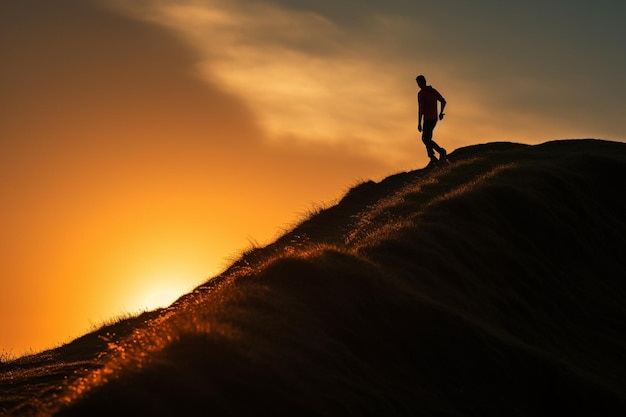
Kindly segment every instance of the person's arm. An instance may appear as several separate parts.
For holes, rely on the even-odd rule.
[[[417,102],[418,100],[418,121],[417,128],[419,132],[422,132],[422,117],[423,115],[421,105],[419,98],[419,94],[417,97],[418,97]]]
[[[441,108],[439,118],[439,120],[442,120],[444,116],[444,109],[446,105],[446,101],[442,96],[440,100],[441,102]]]

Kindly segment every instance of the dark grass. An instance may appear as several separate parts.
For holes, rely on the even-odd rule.
[[[536,146],[496,143],[462,148],[450,154],[450,165],[393,175],[378,183],[370,181],[354,186],[336,206],[318,211],[269,246],[248,251],[225,272],[177,301],[169,308],[117,323],[58,349],[0,365],[0,410],[9,415],[97,416],[102,415],[300,415],[481,416],[626,415],[626,218],[626,144],[597,140],[555,141]]]

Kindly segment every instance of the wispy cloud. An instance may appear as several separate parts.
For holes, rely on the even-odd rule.
[[[290,10],[274,5],[233,0],[227,1],[163,0],[163,1],[124,3],[126,8],[136,16],[173,29],[198,49],[201,58],[197,69],[201,77],[212,84],[219,83],[231,92],[245,99],[273,141],[295,140],[331,142],[348,139],[380,149],[380,141],[413,133],[414,102],[412,92],[412,70],[405,71],[406,79],[397,78],[401,59],[385,50],[386,45],[384,37],[397,22],[391,16],[376,16],[369,20],[367,29],[341,27],[331,20],[313,11]]]

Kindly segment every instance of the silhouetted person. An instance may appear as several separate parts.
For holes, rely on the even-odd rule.
[[[426,78],[422,75],[416,76],[416,81],[420,89],[417,96],[418,102],[418,131],[422,133],[422,140],[426,147],[427,153],[430,159],[430,164],[436,164],[439,160],[444,161],[446,158],[447,152],[432,140],[433,132],[438,120],[442,120],[444,116],[443,111],[446,105],[446,101],[438,91],[431,86],[426,85]],[[441,102],[441,109],[438,115],[437,101]],[[440,159],[435,158],[435,150],[439,153]],[[423,128],[422,125],[422,117],[423,119]]]

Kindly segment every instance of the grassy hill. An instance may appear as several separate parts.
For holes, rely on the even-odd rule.
[[[492,143],[462,148],[451,153],[449,165],[396,174],[378,183],[369,181],[352,188],[338,204],[314,214],[267,247],[251,249],[223,273],[176,301],[172,306],[115,322],[55,350],[0,363],[0,415],[114,416],[259,415],[485,416],[626,415],[626,148],[626,144],[597,140],[570,140],[533,146],[510,143]]]

